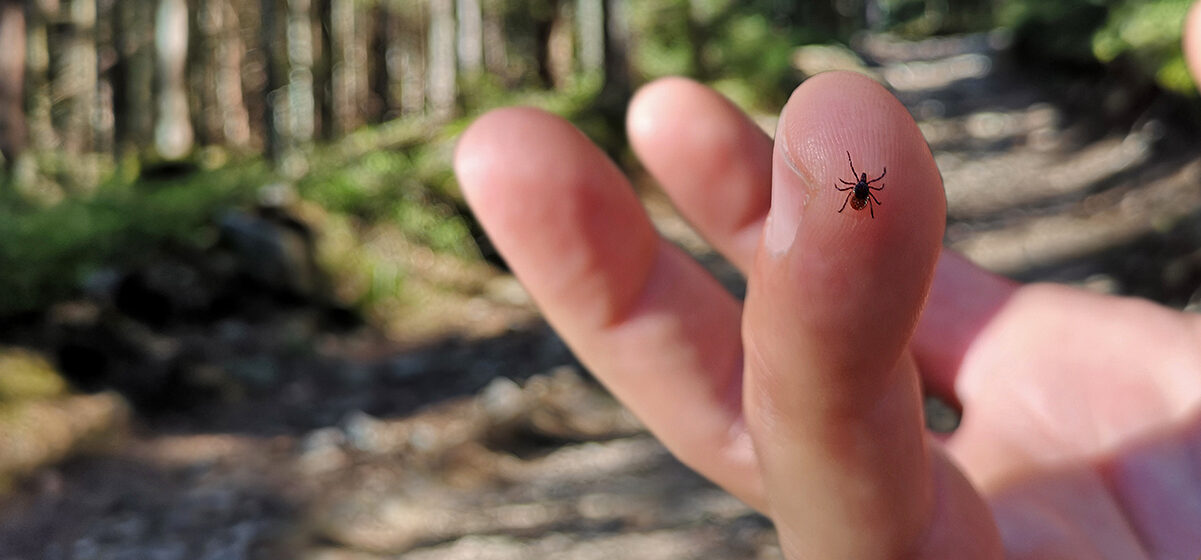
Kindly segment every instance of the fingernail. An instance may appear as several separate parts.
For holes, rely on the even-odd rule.
[[[777,128],[772,171],[772,192],[769,213],[765,223],[764,246],[772,257],[778,258],[785,254],[792,246],[801,220],[802,209],[808,202],[808,189],[790,151],[785,136],[784,110]]]

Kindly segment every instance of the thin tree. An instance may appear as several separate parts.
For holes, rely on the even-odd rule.
[[[25,150],[26,144],[26,126],[23,107],[24,95],[23,87],[25,74],[26,42],[24,9],[20,0],[0,0],[0,158],[5,166],[11,168]]]
[[[57,124],[66,154],[77,155],[91,151],[93,144],[93,121],[96,104],[97,78],[97,58],[95,40],[93,35],[96,18],[95,0],[72,0],[66,7],[66,25],[60,26],[58,39],[64,47],[59,52],[51,51],[51,57],[54,74],[52,87],[55,100],[62,100],[54,114],[59,116]]]
[[[185,82],[189,31],[187,5],[185,0],[160,0],[156,14],[155,35],[158,107],[157,121],[155,127],[155,147],[159,154],[168,159],[181,158],[190,152],[193,146],[194,134],[189,115],[188,99]]]
[[[465,76],[474,77],[481,70],[483,63],[483,14],[480,0],[457,0],[456,12],[458,17],[457,44],[459,68]]]
[[[149,145],[153,135],[154,111],[146,110],[153,104],[154,72],[152,4],[147,0],[123,0],[117,2],[109,16],[113,19],[113,42],[116,58],[109,74],[113,89],[114,133],[114,153],[118,158],[135,151],[138,146]]]
[[[429,15],[428,90],[429,112],[437,118],[447,118],[453,115],[455,106],[456,86],[456,55],[454,0],[429,0]]]

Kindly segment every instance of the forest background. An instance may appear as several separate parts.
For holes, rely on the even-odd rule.
[[[847,46],[867,31],[913,38],[1001,29],[1011,34],[1019,57],[1063,75],[1118,75],[1132,91],[1155,87],[1187,97],[1194,91],[1179,52],[1179,28],[1187,3],[1180,0],[1018,0],[908,0],[807,2],[702,0],[260,0],[5,0],[0,2],[0,288],[0,314],[28,312],[79,291],[89,275],[107,266],[136,261],[164,242],[196,243],[219,208],[252,203],[264,185],[282,183],[362,230],[362,222],[390,221],[420,244],[467,258],[479,258],[478,232],[458,195],[448,164],[452,139],[474,116],[491,107],[520,103],[539,105],[569,117],[620,160],[626,149],[621,127],[624,105],[637,85],[659,76],[682,73],[711,84],[751,111],[772,112],[804,76],[794,63],[798,45],[825,45],[855,59]],[[343,283],[339,299],[360,306],[395,288],[401,274],[380,263],[359,263],[359,281]]]

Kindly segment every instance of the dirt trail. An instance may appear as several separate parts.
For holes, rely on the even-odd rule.
[[[404,351],[370,336],[319,332],[302,309],[280,320],[223,326],[261,344],[234,352],[249,378],[264,380],[258,389],[212,405],[136,421],[131,434],[108,448],[42,471],[15,489],[0,509],[0,559],[309,559],[314,560],[608,558],[779,559],[771,523],[680,465],[574,364],[566,348],[542,322],[511,278],[486,278],[487,290],[458,296],[460,316],[502,327]],[[1110,134],[1077,123],[1063,96],[1005,61],[1003,36],[970,36],[909,44],[875,37],[862,43],[862,54],[916,116],[943,171],[949,202],[948,245],[999,271],[1024,279],[1054,279],[1110,291],[1140,294],[1178,305],[1190,302],[1201,277],[1201,252],[1197,252],[1200,166],[1154,107],[1137,119],[1132,133]],[[737,293],[742,281],[668,208],[661,195],[650,194],[647,202],[659,229],[698,256]],[[321,347],[311,359],[279,358],[280,333],[298,333],[301,340]],[[223,352],[214,333],[212,353]]]

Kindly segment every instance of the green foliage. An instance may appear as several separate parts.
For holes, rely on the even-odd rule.
[[[1185,65],[1181,49],[1181,31],[1189,0],[1061,0],[1049,2],[1042,0],[1021,0],[1002,4],[998,11],[998,23],[1014,29],[1020,46],[1027,54],[1052,63],[1091,66],[1123,61],[1169,91],[1192,96],[1196,91]]]
[[[736,2],[717,0],[690,2],[673,0],[633,4],[631,18],[634,52],[633,61],[640,75],[647,80],[669,75],[685,75],[713,84],[720,84],[723,90],[735,94],[739,103],[755,109],[776,110],[801,78],[791,63],[792,52],[799,45],[841,38],[839,27],[825,28],[814,25],[813,7],[766,1]]]
[[[0,315],[32,310],[73,293],[90,272],[104,266],[135,260],[165,242],[195,244],[214,212],[221,207],[247,201],[268,176],[266,165],[248,164],[218,170],[202,171],[177,181],[130,184],[116,181],[101,186],[93,196],[68,198],[48,208],[35,208],[11,196],[0,200],[0,294]]]
[[[933,35],[983,31],[995,27],[997,23],[994,17],[996,6],[1005,9],[1008,4],[993,2],[989,0],[880,0],[874,6],[878,26],[898,35],[913,38],[923,38]]]
[[[631,24],[635,31],[636,47],[633,54],[633,62],[640,72],[647,76],[685,75],[696,76],[701,69],[696,53],[704,45],[696,44],[701,37],[697,37],[687,2],[659,2],[631,3]]]
[[[742,83],[746,88],[743,93],[757,92],[754,98],[742,98],[741,102],[761,110],[774,110],[783,104],[790,92],[799,82],[800,77],[792,65],[791,58],[796,46],[809,41],[795,33],[791,34],[771,24],[765,16],[755,13],[732,15],[717,28],[718,36],[722,39],[709,43],[704,50],[705,66],[721,70],[713,73],[716,80]]]
[[[387,222],[397,227],[409,238],[432,249],[465,257],[474,256],[477,252],[466,221],[457,208],[452,172],[448,164],[450,160],[449,140],[441,139],[407,149],[375,150],[340,164],[324,165],[300,180],[298,187],[301,196],[320,205],[330,212],[349,215],[366,225]]]
[[[1152,2],[1122,2],[1110,9],[1108,20],[1093,36],[1091,45],[1094,54],[1100,62],[1109,63],[1123,56],[1130,57],[1137,66],[1153,76],[1160,86],[1178,93],[1192,95],[1196,92],[1187,70],[1181,48],[1182,23],[1190,5],[1190,0],[1160,0]]]
[[[465,76],[461,84],[460,108],[467,117],[440,128],[418,116],[359,130],[332,145],[313,149],[307,174],[296,181],[300,196],[336,215],[330,221],[345,225],[344,251],[353,251],[358,233],[382,224],[399,230],[408,241],[467,258],[477,257],[471,225],[449,165],[455,135],[480,113],[499,106],[524,105],[539,107],[569,119],[620,161],[625,149],[623,122],[613,107],[626,99],[601,99],[604,85],[596,74],[571,76],[555,90],[545,87],[531,65],[536,37],[560,9],[572,10],[571,5],[543,0],[523,0],[505,5],[505,19],[513,41],[507,45],[511,67],[497,75]],[[37,308],[77,290],[82,279],[97,268],[137,260],[164,243],[198,243],[217,208],[251,203],[259,187],[276,179],[265,162],[241,162],[170,181],[136,180],[137,162],[123,162],[114,169],[54,154],[42,154],[40,181],[58,184],[38,207],[0,184],[0,294],[0,315]],[[846,44],[866,23],[864,5],[854,2],[788,2],[784,0],[652,0],[629,3],[630,59],[638,81],[680,73],[713,85],[745,108],[775,112],[801,77],[792,64],[796,48],[808,44]],[[1180,51],[1180,29],[1189,0],[1018,0],[996,3],[985,0],[883,0],[874,4],[878,26],[913,37],[1002,26],[1013,30],[1019,49],[1059,67],[1098,67],[1117,62],[1137,69],[1170,91],[1193,94],[1193,86]],[[368,274],[367,300],[397,290],[405,275],[401,267],[365,257],[347,256]],[[69,187],[107,175],[114,177],[91,192]],[[388,0],[403,11],[414,0]]]
[[[234,163],[219,169],[195,171],[180,178],[123,180],[120,173],[89,196],[69,196],[48,206],[33,205],[0,184],[0,294],[0,316],[38,309],[77,292],[90,273],[104,267],[134,264],[164,245],[200,246],[211,239],[211,218],[223,207],[252,205],[261,187],[278,179],[264,161]],[[320,149],[311,158],[311,171],[297,182],[301,197],[324,207],[329,213],[349,217],[359,232],[380,225],[397,228],[411,242],[468,259],[479,256],[449,166],[453,132],[464,127],[458,123],[436,136],[428,133],[417,135],[397,125],[384,125],[355,133],[339,144]],[[350,258],[371,271],[371,290],[382,293],[395,290],[402,275],[377,259]],[[360,242],[352,231],[340,250],[351,253]]]
[[[374,151],[341,166],[319,169],[304,177],[298,185],[302,196],[319,204],[331,212],[352,214],[370,220],[379,219],[388,210],[380,204],[401,196],[405,189],[406,183],[411,181],[412,164],[403,152]]]
[[[1062,0],[1049,2],[1040,0],[1022,0],[1001,4],[998,13],[998,23],[1014,30],[1019,46],[1032,56],[1039,56],[1074,65],[1095,65],[1096,61],[1090,46],[1092,37],[1105,21],[1108,9],[1103,0]]]

